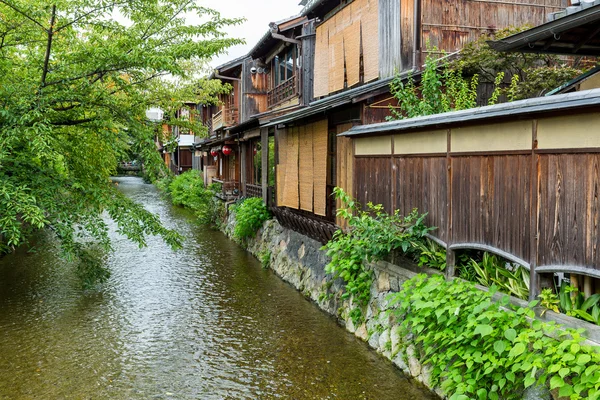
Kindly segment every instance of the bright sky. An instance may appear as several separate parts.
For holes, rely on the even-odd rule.
[[[300,13],[302,7],[298,5],[301,0],[200,0],[199,3],[204,6],[214,9],[220,12],[223,17],[232,18],[237,18],[241,17],[246,18],[246,22],[239,26],[231,27],[228,33],[230,37],[245,38],[246,44],[231,48],[228,55],[224,55],[214,59],[210,66],[215,67],[233,59],[247,54],[267,31],[269,23],[281,20]]]

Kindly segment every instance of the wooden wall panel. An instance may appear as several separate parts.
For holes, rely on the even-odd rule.
[[[530,183],[531,155],[499,155],[497,156],[483,156],[453,157],[452,162],[452,224],[453,234],[452,243],[476,243],[492,246],[525,260],[529,260],[530,224]]]
[[[329,86],[328,93],[335,92],[344,89],[345,66],[344,63],[344,49],[343,34],[330,30],[329,43]]]
[[[483,0],[479,1],[465,0],[450,1],[428,0],[422,0],[421,7],[421,47],[424,51],[427,42],[443,51],[452,52],[459,50],[467,43],[476,40],[484,33],[491,33],[503,28],[526,25],[537,26],[546,22],[546,17],[549,13],[561,10],[568,5],[566,0]],[[405,35],[403,30],[403,41]],[[414,3],[410,1],[406,3]]]
[[[355,198],[364,206],[369,202],[376,204],[383,204],[386,212],[392,212],[392,203],[391,199],[392,195],[391,184],[392,162],[391,158],[365,158],[355,158],[354,166]]]
[[[590,267],[600,271],[600,154],[558,154],[556,155],[540,155],[539,164],[540,173],[539,198],[541,214],[539,218],[539,238],[538,265],[569,265]]]
[[[403,70],[401,54],[401,48],[402,44],[401,37],[401,29],[404,25],[402,24],[400,10],[400,0],[379,0],[379,42],[381,51],[379,51],[379,74],[381,78],[385,78],[393,76],[395,72]]]
[[[395,208],[399,210],[402,215],[407,215],[416,207],[420,213],[428,213],[425,223],[429,226],[438,228],[432,234],[445,242],[449,240],[447,232],[448,213],[447,202],[447,164],[446,157],[408,157],[408,158],[395,158],[395,164],[397,171],[395,202]]]
[[[414,35],[415,29],[417,29],[417,25],[415,19],[414,1],[401,0],[401,5],[401,68],[398,68],[399,71],[410,69],[413,65],[413,53],[415,50]]]
[[[352,195],[353,191],[353,143],[351,138],[345,137],[337,137],[337,172],[337,181],[336,185],[344,190],[348,194]],[[336,126],[337,134],[344,133],[354,125],[350,123],[348,124],[344,124]],[[337,218],[336,223],[340,226],[345,227],[345,220]],[[336,203],[337,210],[343,206],[339,200]]]

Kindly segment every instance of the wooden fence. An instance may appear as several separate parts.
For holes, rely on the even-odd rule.
[[[452,273],[454,250],[477,249],[493,252],[532,270],[532,294],[539,290],[538,275],[553,272],[565,272],[600,278],[600,139],[595,126],[600,119],[595,113],[582,115],[456,128],[433,132],[421,132],[355,139],[354,178],[354,195],[360,203],[374,202],[383,204],[388,212],[398,209],[405,215],[414,208],[428,213],[427,224],[438,228],[433,235],[449,250],[450,273]],[[435,153],[423,153],[421,144],[415,144],[419,134],[423,139],[428,135]],[[490,135],[500,134],[498,139]]]

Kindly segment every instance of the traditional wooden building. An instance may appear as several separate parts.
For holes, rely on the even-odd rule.
[[[331,197],[333,187],[338,186],[351,191],[354,178],[348,165],[352,163],[352,144],[347,138],[338,136],[355,126],[384,122],[390,114],[389,107],[397,104],[390,94],[389,84],[396,73],[406,76],[418,73],[428,51],[436,51],[450,53],[460,50],[467,42],[477,39],[480,35],[511,26],[543,23],[547,14],[562,9],[564,0],[528,1],[474,1],[443,2],[431,0],[356,0],[350,1],[325,0],[313,2],[302,15],[302,49],[314,49],[313,57],[304,56],[299,92],[303,94],[299,102],[301,108],[289,110],[282,115],[265,116],[260,120],[263,131],[272,127],[276,137],[276,182],[277,206],[273,212],[283,224],[324,242],[329,239],[339,223],[335,216],[337,206]]]

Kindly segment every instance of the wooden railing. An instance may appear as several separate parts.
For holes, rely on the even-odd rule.
[[[268,92],[268,108],[273,107],[282,103],[298,94],[297,80],[295,74],[293,77],[283,82],[272,90]]]
[[[222,189],[220,193],[216,196],[224,200],[230,200],[237,199],[240,195],[240,184],[238,181],[234,181],[220,180],[216,178],[212,178],[212,183],[217,183],[222,185]]]
[[[311,238],[325,244],[332,239],[334,233],[338,228],[334,223],[316,218],[311,215],[304,215],[294,210],[281,207],[274,207],[270,209],[281,225]]]
[[[233,126],[237,125],[239,120],[239,111],[237,107],[228,107],[224,106],[218,112],[213,115],[212,122],[212,131],[215,131],[219,129]]]
[[[263,194],[262,185],[246,184],[246,191],[245,195],[248,197],[255,197],[262,198]]]

